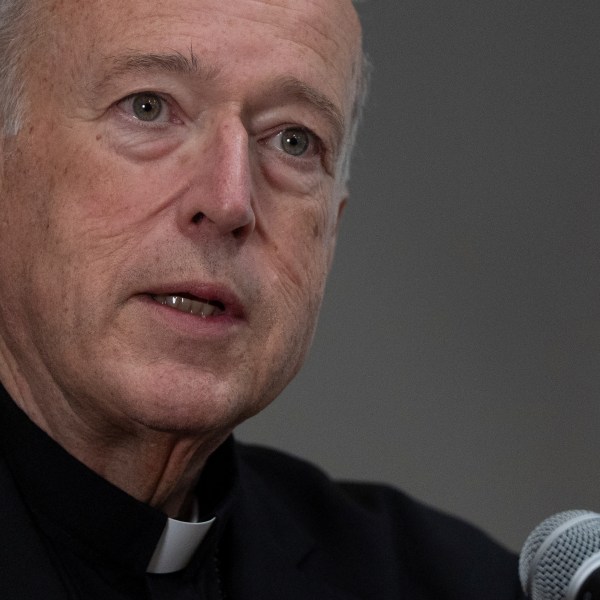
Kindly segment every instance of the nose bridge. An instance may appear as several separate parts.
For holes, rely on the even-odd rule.
[[[215,164],[212,172],[216,179],[215,186],[217,194],[226,204],[230,204],[236,199],[249,194],[250,181],[248,135],[246,130],[240,119],[236,117],[231,117],[217,120],[213,135],[212,146],[214,153]],[[209,147],[207,152],[211,153],[212,149]]]
[[[231,113],[222,113],[212,117],[211,122],[205,128],[198,160],[194,161],[197,171],[194,177],[196,184],[191,191],[193,196],[191,210],[188,209],[188,217],[194,225],[206,227],[205,222],[209,221],[222,233],[233,232],[237,234],[251,230],[254,225],[254,214],[252,206],[252,198],[248,134],[239,116]]]

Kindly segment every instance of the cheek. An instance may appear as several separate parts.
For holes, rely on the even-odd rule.
[[[161,186],[165,187],[165,178],[160,179],[149,169],[133,168],[117,158],[92,147],[73,154],[55,166],[55,175],[51,193],[46,194],[46,207],[48,227],[46,244],[53,247],[53,252],[59,261],[71,261],[86,257],[81,269],[95,272],[95,276],[100,280],[139,253],[140,244],[151,229],[156,216],[165,206],[160,202]],[[42,180],[39,187],[45,187]]]
[[[4,218],[4,229],[0,245],[0,250],[5,259],[1,267],[3,293],[38,315],[41,321],[79,322],[86,305],[92,306],[101,295],[103,285],[122,259],[127,256],[135,242],[131,224],[140,216],[117,195],[120,178],[94,160],[92,154],[81,150],[63,152],[64,148],[75,147],[53,139],[53,161],[40,143],[15,152],[5,165],[5,175],[0,204]]]
[[[287,321],[297,322],[297,328],[312,330],[321,301],[335,237],[335,228],[330,211],[325,208],[326,203],[307,202],[281,215],[278,223],[272,223],[268,231],[259,233],[269,237],[265,247],[268,254],[269,278],[268,285],[278,296],[278,313],[285,312]]]

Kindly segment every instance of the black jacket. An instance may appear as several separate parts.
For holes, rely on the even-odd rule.
[[[223,574],[229,600],[513,600],[519,598],[516,557],[502,549],[473,527],[425,507],[388,487],[334,482],[313,466],[275,451],[236,444],[239,479],[239,487],[224,534],[228,570]],[[15,485],[4,459],[0,455],[0,599],[5,600],[66,600],[65,591]]]

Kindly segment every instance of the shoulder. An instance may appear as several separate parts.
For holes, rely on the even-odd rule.
[[[367,559],[383,579],[388,579],[390,587],[398,576],[407,578],[418,592],[415,597],[443,597],[447,599],[498,599],[519,598],[516,556],[501,547],[481,531],[465,522],[419,503],[404,493],[385,485],[334,481],[314,465],[281,452],[257,446],[239,445],[240,464],[255,493],[263,494],[263,503],[283,508],[301,528],[347,565],[364,566]]]

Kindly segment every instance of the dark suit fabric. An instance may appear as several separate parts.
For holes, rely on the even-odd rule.
[[[431,510],[386,487],[355,484],[336,484],[311,465],[271,450],[235,444],[240,484],[221,542],[222,576],[229,600],[508,600],[522,597],[518,591],[516,559],[469,525]],[[0,528],[2,539],[0,546],[0,599],[5,600],[67,600],[68,596],[28,513],[4,461],[0,457]]]
[[[240,463],[241,495],[238,509],[233,512],[230,531],[234,553],[229,564],[238,566],[239,576],[234,579],[232,598],[284,598],[288,600],[313,599],[426,600],[503,600],[522,597],[518,584],[516,557],[500,548],[482,533],[467,524],[434,511],[387,487],[352,483],[340,484],[333,482],[311,465],[264,448],[244,447],[239,451]]]

